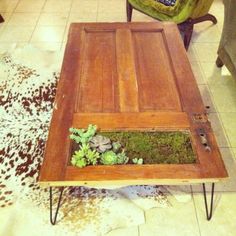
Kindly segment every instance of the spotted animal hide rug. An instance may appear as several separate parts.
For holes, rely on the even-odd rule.
[[[166,192],[171,189],[157,186],[131,186],[115,189],[100,189],[80,187],[69,187],[63,192],[62,205],[59,212],[57,225],[51,226],[49,219],[49,190],[38,186],[37,180],[44,153],[56,90],[62,58],[62,52],[43,51],[28,45],[0,54],[0,235],[13,236],[25,236],[32,235],[36,236],[93,235],[105,235],[114,229],[136,226],[145,223],[144,213],[151,208],[158,207],[171,207]],[[188,200],[189,194],[183,191],[181,194]],[[52,193],[57,194],[58,189],[54,189]],[[56,200],[52,204],[56,207]]]

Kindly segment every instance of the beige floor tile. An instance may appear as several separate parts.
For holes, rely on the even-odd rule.
[[[14,42],[28,42],[30,39],[34,29],[34,27],[20,26],[22,27],[14,26],[9,26],[7,25],[4,29],[0,36],[0,42],[7,42],[5,43]]]
[[[110,232],[105,235],[106,236],[139,236],[138,229],[138,227],[130,227],[128,228],[122,228],[110,231]]]
[[[47,0],[19,0],[19,2],[15,10],[15,12],[40,12],[46,1]]]
[[[67,44],[67,42],[63,42],[61,46],[60,50],[64,52]]]
[[[44,50],[55,51],[61,50],[61,47],[62,43],[58,43],[42,42],[32,42],[31,44],[37,48]]]
[[[209,87],[207,85],[201,84],[202,85],[198,85],[202,98],[204,104],[207,112],[208,113],[216,112],[216,110],[214,102],[212,97],[210,93]]]
[[[37,26],[32,36],[31,42],[62,42],[65,30],[65,27],[63,26]]]
[[[201,62],[201,67],[205,76],[205,79],[208,84],[217,84],[226,85],[230,83],[231,83],[232,80],[235,80],[230,76],[224,75],[221,68],[218,68],[215,64],[215,62]]]
[[[8,51],[15,50],[13,49],[17,46],[21,47],[19,46],[24,46],[29,43],[26,42],[24,43],[8,43],[10,42],[6,43],[4,42],[3,44],[1,41],[0,46],[0,53],[3,53]]]
[[[236,95],[235,91],[236,87],[236,81],[231,80],[233,81],[230,82],[226,85],[214,85],[210,84],[209,87],[214,100],[214,102],[219,113],[220,112],[236,112]]]
[[[231,148],[220,148],[221,155],[225,165],[227,171],[229,176],[230,177],[226,179],[221,181],[220,182],[215,184],[215,191],[218,192],[236,192],[236,163]],[[195,193],[202,193],[202,185],[200,184],[196,185],[192,185],[192,191]],[[206,184],[206,188],[207,192],[210,192],[211,188],[211,184]]]
[[[195,25],[192,37],[192,42],[207,43],[211,43],[211,42],[215,43],[219,43],[221,34],[221,32],[217,26],[208,21],[209,22],[203,22]]]
[[[6,23],[2,23],[1,25],[0,23],[0,37],[2,33],[3,32],[7,25]]]
[[[233,153],[233,157],[236,161],[236,148],[231,148],[231,149]]]
[[[236,147],[236,112],[230,112],[226,113],[220,113],[220,115],[222,122],[227,134],[229,141],[231,145],[231,147]]]
[[[39,13],[13,13],[8,23],[8,25],[21,26],[35,26],[39,17]]]
[[[227,193],[223,192],[225,193],[219,193],[215,194],[215,200],[213,216],[210,222],[206,220],[204,202],[203,196],[200,194],[194,194],[194,199],[199,223],[201,234],[201,236],[221,236],[225,235],[230,236],[235,236],[236,234],[236,213],[235,215],[236,209],[236,193]]]
[[[1,14],[5,12],[13,12],[15,9],[19,0],[1,0],[0,3],[0,10]]]
[[[38,25],[43,26],[65,26],[67,23],[69,13],[65,12],[61,12],[63,13],[42,13],[40,16],[38,23]]]
[[[43,8],[43,12],[49,12],[47,13],[52,12],[69,12],[71,10],[71,6],[72,0],[47,0],[46,3]]]
[[[98,12],[97,21],[98,22],[126,22],[126,17],[125,12],[121,12],[120,11],[116,12]]]
[[[156,21],[158,21],[138,11],[134,10],[133,9],[132,20],[133,21],[139,21],[143,22],[141,21],[145,22]]]
[[[215,138],[216,136],[217,143],[219,147],[229,147],[230,145],[221,121],[219,116],[218,113],[210,113],[209,112],[208,117],[211,123],[212,128],[214,132]]]
[[[217,19],[218,23],[217,21],[217,24],[218,27],[221,31],[223,23],[224,19],[224,6],[222,0],[214,0],[214,2],[211,7],[209,13],[213,14]]]
[[[159,235],[164,236],[172,236],[176,235],[181,236],[187,236],[191,235],[192,236],[199,235],[199,230],[197,220],[196,218],[194,205],[192,200],[186,203],[179,203],[175,202],[171,207],[167,208],[154,208],[146,212],[146,224],[140,226],[139,228],[140,236],[155,236]]]
[[[194,48],[194,44],[192,43],[191,42],[187,52],[188,58],[190,62],[200,61],[199,60],[197,56],[196,50]]]
[[[98,4],[98,11],[101,12],[108,12],[106,13],[113,12],[124,12],[125,14],[126,10],[126,1],[124,0],[97,0],[99,1]]]
[[[68,20],[68,24],[72,23],[73,22],[96,22],[97,16],[97,12],[90,12],[86,11],[81,14],[77,13],[71,13]]]
[[[71,10],[72,13],[81,13],[84,11],[90,12],[89,11],[93,12],[97,12],[98,8],[98,0],[73,0]]]
[[[6,25],[9,21],[10,17],[11,19],[12,13],[8,12],[1,12],[1,14],[4,20],[4,22],[0,24],[0,26],[4,25],[5,24]]]
[[[204,74],[201,67],[200,63],[196,61],[191,61],[191,67],[194,74],[194,76],[196,79],[196,81],[198,85],[205,84],[206,84],[204,77]]]
[[[200,62],[215,62],[215,61],[217,57],[217,51],[219,44],[220,43],[194,43],[194,47],[197,54],[197,56]]]

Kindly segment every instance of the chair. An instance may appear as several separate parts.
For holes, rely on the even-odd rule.
[[[236,78],[236,27],[235,29],[236,21],[236,13],[235,15],[236,1],[234,0],[225,0],[223,1],[224,5],[224,23],[220,42],[218,50],[218,59],[217,57],[216,63],[217,67],[222,67],[224,64],[230,72],[231,72],[232,76]]]
[[[174,4],[169,6],[163,4],[164,0],[126,0],[127,21],[130,22],[132,18],[132,13],[133,9],[137,10],[155,19],[162,21],[172,21],[178,24],[179,30],[183,33],[183,37],[184,43],[186,50],[188,49],[192,35],[194,25],[201,22],[206,21],[211,21],[215,24],[217,23],[217,19],[212,15],[208,13],[209,10],[212,4],[213,0],[176,0]]]
[[[4,22],[4,20],[2,16],[1,15],[0,13],[0,23]]]

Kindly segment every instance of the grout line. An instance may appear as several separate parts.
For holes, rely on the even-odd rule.
[[[136,226],[138,227],[138,236],[141,236],[140,231],[140,225]]]
[[[222,120],[221,115],[222,113],[226,113],[224,112],[219,112],[218,115],[219,120],[223,130],[226,140],[229,145],[228,149],[229,148],[232,148],[232,144],[231,143],[226,129]],[[233,113],[231,112],[230,112],[228,113]]]
[[[191,185],[190,184],[192,198],[193,200],[194,207],[195,211],[195,215],[197,222],[198,226],[199,234],[201,236],[201,232],[200,225],[197,213],[196,204],[194,198],[193,194],[194,196],[193,190]]]
[[[70,8],[67,14],[67,19],[63,35],[61,44],[60,49],[60,51],[63,47],[63,44],[66,43],[67,43],[67,38],[65,41],[64,39],[66,36],[67,28],[70,26],[68,25],[71,13],[73,2],[73,0],[72,0],[70,4]]]
[[[100,3],[100,0],[97,0],[97,11],[96,18],[96,22],[98,22],[98,15]]]
[[[43,5],[41,9],[37,20],[35,26],[33,30],[30,38],[28,42],[29,43],[31,43],[32,37],[38,25],[39,20],[43,12],[43,8],[45,7],[47,0],[45,0]]]

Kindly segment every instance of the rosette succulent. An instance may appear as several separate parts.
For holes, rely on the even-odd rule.
[[[121,149],[121,145],[120,142],[116,141],[118,142],[113,142],[112,145],[112,150],[116,153]]]
[[[126,155],[124,151],[124,149],[122,152],[117,154],[117,164],[126,164],[129,160],[129,159]]]
[[[116,153],[115,153],[112,151],[107,151],[105,152],[101,155],[101,159],[100,160],[102,164],[107,165],[112,165],[117,164],[117,157]]]
[[[90,140],[90,144],[89,142],[91,148],[96,149],[99,153],[103,153],[108,150],[112,148],[111,141],[110,139],[101,135],[96,135]]]
[[[81,168],[86,166],[90,164],[95,165],[97,164],[99,157],[100,159],[99,154],[96,150],[91,150],[89,146],[89,144],[84,144],[80,145],[80,150],[76,151],[75,152],[73,156],[71,161],[72,165],[76,166]]]

